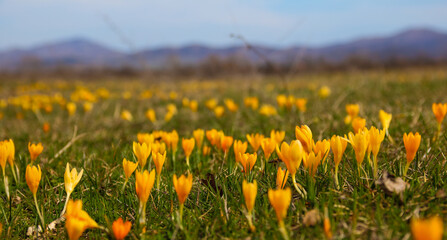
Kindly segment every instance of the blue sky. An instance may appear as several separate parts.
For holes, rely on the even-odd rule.
[[[0,0],[0,49],[7,49],[15,47],[29,47],[44,43],[79,37],[93,40],[122,51],[131,51],[148,47],[167,46],[177,46],[194,43],[202,43],[214,46],[223,46],[240,43],[236,40],[231,38],[229,34],[241,34],[250,42],[276,46],[286,46],[298,44],[317,46],[344,41],[360,37],[389,35],[402,30],[414,27],[428,27],[447,32],[447,0],[441,0],[315,0],[142,0]]]

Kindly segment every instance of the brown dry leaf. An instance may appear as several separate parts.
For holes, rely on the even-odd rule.
[[[387,193],[391,193],[400,194],[404,192],[410,185],[401,178],[399,177],[395,177],[394,175],[390,174],[386,171],[385,171],[381,177],[381,178],[376,181],[376,185],[381,185],[383,188]]]
[[[306,227],[307,225],[307,227],[316,225],[321,219],[320,214],[318,209],[314,209],[307,212],[306,213],[303,219],[303,222]]]

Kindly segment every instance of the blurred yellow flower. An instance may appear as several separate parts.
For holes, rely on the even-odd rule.
[[[225,99],[224,102],[228,110],[232,112],[236,112],[238,109],[238,105],[231,99]]]
[[[193,135],[195,140],[197,144],[197,148],[200,149],[201,149],[203,143],[204,135],[204,130],[202,129],[197,129],[193,131]]]
[[[406,165],[404,172],[405,177],[409,167],[409,166],[414,159],[420,145],[421,140],[421,136],[417,131],[414,135],[411,131],[408,135],[406,132],[403,136],[404,146],[405,144],[407,162]]]
[[[43,151],[43,147],[41,143],[35,144],[31,144],[29,141],[28,148],[30,154],[31,160],[31,162],[34,162],[37,158],[42,152]]]
[[[261,146],[264,153],[265,159],[268,160],[273,152],[275,151],[277,144],[276,140],[272,138],[263,138],[261,142]]]
[[[290,171],[284,170],[280,167],[278,167],[276,181],[276,188],[278,189],[282,189],[284,188],[286,183],[287,183],[288,176]]]
[[[354,132],[354,133],[358,133],[361,130],[366,126],[366,119],[358,117],[355,117],[352,121],[352,125]]]
[[[219,118],[224,114],[225,110],[223,106],[216,106],[214,109],[214,113],[217,118]]]
[[[124,120],[128,121],[132,121],[133,119],[133,117],[131,113],[129,113],[131,112],[127,110],[123,110],[121,113],[121,118]]]
[[[442,219],[438,216],[436,216],[429,218],[425,219],[421,219],[413,218],[411,221],[411,232],[414,240],[441,240],[443,235],[444,228]]]
[[[382,128],[386,131],[388,130],[390,123],[392,119],[392,114],[386,112],[382,110],[380,110],[379,113],[379,118],[381,122]]]
[[[279,131],[271,130],[270,134],[270,138],[275,140],[278,145],[284,140],[285,136],[285,131]]]
[[[269,189],[268,192],[268,197],[270,202],[274,209],[275,210],[278,221],[281,225],[283,224],[283,220],[287,215],[287,211],[291,201],[292,193],[291,195],[291,191],[290,187],[285,189]]]
[[[156,114],[154,110],[152,109],[148,109],[145,114],[146,118],[153,123],[156,122]]]
[[[327,86],[323,86],[319,89],[318,93],[319,97],[323,99],[328,97],[331,93],[331,89]]]
[[[307,108],[307,106],[306,108],[307,102],[308,100],[305,98],[297,98],[296,101],[296,105],[297,109],[301,112],[306,112]]]
[[[67,210],[65,216],[66,219],[65,226],[70,240],[78,240],[84,231],[89,228],[96,228],[100,226],[82,209],[82,201],[80,200],[74,201],[70,199],[67,206]]]

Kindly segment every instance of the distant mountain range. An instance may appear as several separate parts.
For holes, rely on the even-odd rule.
[[[0,51],[0,70],[12,70],[32,64],[45,67],[63,66],[84,67],[109,67],[114,68],[126,66],[138,68],[144,67],[159,68],[172,63],[190,65],[198,64],[213,56],[223,59],[238,58],[257,64],[263,63],[265,59],[243,45],[218,48],[209,47],[204,45],[190,45],[176,48],[168,47],[142,50],[132,53],[125,53],[108,48],[98,43],[83,39],[72,39],[72,40],[50,43],[27,49],[16,49],[4,51]],[[433,60],[447,60],[447,34],[428,29],[411,29],[391,36],[381,37],[365,38],[344,43],[318,47],[295,46],[286,48],[275,48],[256,45],[252,47],[271,61],[279,63],[285,63],[308,59],[323,59],[328,62],[340,62],[352,57],[359,57],[368,59],[372,61],[384,61],[392,59],[412,59],[423,58]]]

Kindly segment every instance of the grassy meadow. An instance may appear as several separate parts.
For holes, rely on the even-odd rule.
[[[447,219],[446,119],[441,124],[441,132],[437,138],[438,123],[432,110],[432,103],[447,103],[447,70],[435,68],[407,70],[309,74],[283,79],[276,77],[236,77],[216,79],[168,79],[153,81],[134,79],[99,79],[95,81],[46,79],[31,80],[9,79],[0,82],[0,140],[13,140],[15,147],[14,169],[8,162],[0,181],[0,239],[68,239],[64,218],[60,218],[66,201],[64,178],[67,164],[84,173],[69,198],[82,201],[82,208],[98,225],[94,227],[85,227],[80,239],[115,239],[112,223],[120,217],[133,225],[126,239],[402,239],[417,239],[416,233],[412,236],[412,221],[438,216],[445,223]],[[234,144],[236,140],[247,141],[247,134],[260,134],[270,139],[272,130],[285,132],[284,142],[291,145],[297,140],[296,128],[306,124],[312,131],[312,141],[330,140],[333,135],[342,136],[342,141],[350,140],[348,133],[355,131],[352,122],[358,118],[366,119],[366,129],[385,127],[378,117],[380,109],[393,115],[387,133],[381,143],[376,168],[367,155],[359,164],[352,144],[348,142],[339,166],[337,187],[333,151],[322,151],[317,157],[316,147],[307,151],[302,141],[298,141],[300,157],[295,180],[308,194],[299,194],[289,174],[284,187],[292,192],[282,229],[269,199],[269,189],[276,189],[278,168],[286,170],[287,166],[275,150],[267,160],[262,147],[248,143],[247,153],[258,153],[253,168],[249,170],[236,159]],[[154,183],[146,204],[144,222],[140,222],[141,214],[136,188],[136,172],[156,169],[151,152],[143,169],[139,166],[122,189],[126,179],[123,168],[123,159],[138,163],[139,155],[134,153],[133,142],[166,148],[166,159],[161,171],[159,188]],[[35,231],[37,225],[43,226],[25,175],[28,164],[39,165],[42,173],[37,190],[36,199],[45,223],[43,232]],[[184,203],[182,215],[173,180],[173,175],[192,174],[192,188]],[[244,179],[248,182],[257,181],[257,193],[252,214],[254,231],[250,230],[242,186]],[[421,134],[420,146],[405,176],[406,152],[402,135],[411,132]],[[192,138],[195,129],[204,129],[203,144],[199,149],[197,139],[187,164],[181,138]],[[386,172],[407,183],[399,194],[379,181],[395,181],[384,176]],[[43,151],[32,164],[28,147],[29,142],[42,144]],[[347,104],[358,104],[359,110],[347,123]],[[4,182],[7,176],[10,196],[8,200]],[[315,165],[309,162],[311,151],[317,159]],[[433,232],[432,224],[419,231]],[[277,142],[277,147],[280,152],[282,142]],[[212,129],[223,132],[213,134]]]

